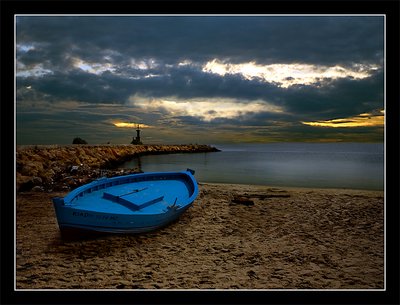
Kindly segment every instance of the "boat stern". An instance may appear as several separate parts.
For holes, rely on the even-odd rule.
[[[53,205],[55,210],[57,221],[60,222],[60,218],[62,214],[62,210],[65,204],[64,203],[64,198],[62,197],[54,197],[53,199],[52,197]]]
[[[62,197],[55,197],[52,199],[54,207],[57,213],[57,209],[58,211],[63,205],[64,207],[64,198]]]

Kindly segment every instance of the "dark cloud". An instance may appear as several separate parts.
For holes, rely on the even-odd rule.
[[[321,129],[302,125],[300,121],[324,120],[354,116],[363,113],[383,109],[384,94],[383,90],[384,18],[377,16],[219,16],[215,17],[203,16],[118,16],[114,17],[104,16],[18,16],[16,20],[17,92],[17,112],[45,102],[55,105],[60,102],[71,101],[92,104],[131,105],[130,114],[123,110],[108,115],[126,119],[140,114],[141,118],[157,122],[176,120],[181,124],[191,126],[213,124],[217,126],[230,125],[270,126],[276,134],[290,132],[316,134],[321,133]],[[363,78],[345,77],[341,78],[321,77],[311,84],[300,84],[287,87],[281,86],[278,80],[267,82],[257,78],[249,79],[238,73],[221,75],[203,71],[202,64],[215,59],[229,63],[284,64],[304,64],[329,67],[340,66],[350,68],[375,66],[370,76]],[[154,98],[176,97],[181,100],[198,98],[211,100],[230,99],[250,104],[256,101],[264,101],[281,108],[282,112],[261,111],[253,112],[245,110],[234,118],[217,117],[206,123],[200,116],[178,115],[172,116],[166,108],[151,111],[135,108],[135,96]],[[20,129],[35,120],[34,114],[17,117]],[[99,120],[99,114],[84,117],[88,121]],[[295,81],[295,75],[286,77],[284,81]],[[213,108],[207,114],[217,114]]]
[[[339,117],[351,116],[377,109],[384,109],[384,95],[383,70],[368,79],[355,80],[348,78],[341,79],[334,81],[327,87],[317,88],[310,86],[295,87],[287,90],[280,99],[283,101],[282,105],[286,107],[288,111],[297,114],[299,118],[311,120],[328,119]]]
[[[55,65],[64,61],[72,54],[88,61],[92,60],[99,61],[113,50],[118,51],[120,55],[113,54],[112,59],[122,64],[125,57],[146,58],[150,57],[159,58],[168,63],[175,63],[187,58],[197,61],[205,61],[215,58],[227,58],[239,62],[253,60],[259,63],[300,62],[316,63],[329,65],[338,63],[375,62],[382,58],[383,32],[383,17],[233,17],[101,17],[55,17],[18,17],[17,32],[17,43],[24,44],[36,43],[39,51],[35,52],[38,60],[41,54]]]

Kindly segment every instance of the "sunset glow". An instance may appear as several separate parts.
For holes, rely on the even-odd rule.
[[[145,124],[140,123],[128,122],[114,122],[113,125],[119,128],[137,128],[139,125],[139,128],[150,128],[150,126]]]
[[[332,66],[326,66],[306,64],[282,64],[260,65],[253,62],[238,64],[234,64],[223,62],[215,59],[206,63],[203,68],[203,72],[214,73],[223,76],[230,74],[238,74],[249,80],[258,79],[265,82],[277,83],[280,87],[285,88],[295,85],[311,85],[319,83],[323,81],[334,79],[350,77],[354,79],[361,79],[369,77],[373,71],[377,70],[379,67],[375,65],[355,65],[352,69],[343,67],[338,65]]]
[[[156,111],[162,109],[171,116],[188,116],[197,117],[205,121],[210,121],[219,118],[238,118],[241,116],[251,113],[267,112],[278,113],[282,113],[283,111],[282,107],[274,105],[262,100],[248,101],[225,98],[191,99],[182,100],[181,98],[170,97],[162,99],[148,99],[135,97],[134,100],[135,105],[147,110],[148,111]]]
[[[303,124],[311,126],[323,127],[342,128],[365,127],[384,126],[384,110],[380,110],[381,115],[376,115],[369,113],[364,113],[354,117],[343,118],[339,119],[335,119],[322,121],[308,122],[300,122]]]

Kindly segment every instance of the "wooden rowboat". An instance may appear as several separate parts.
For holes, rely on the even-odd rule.
[[[64,197],[53,197],[53,202],[59,227],[61,231],[69,229],[79,229],[90,231],[113,233],[139,233],[151,231],[167,225],[176,219],[190,207],[198,194],[198,188],[193,169],[180,172],[153,172],[106,178],[101,178],[73,190]]]

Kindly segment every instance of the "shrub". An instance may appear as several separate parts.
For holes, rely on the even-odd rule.
[[[76,137],[75,139],[74,137],[72,144],[88,144],[86,141],[78,137]]]

